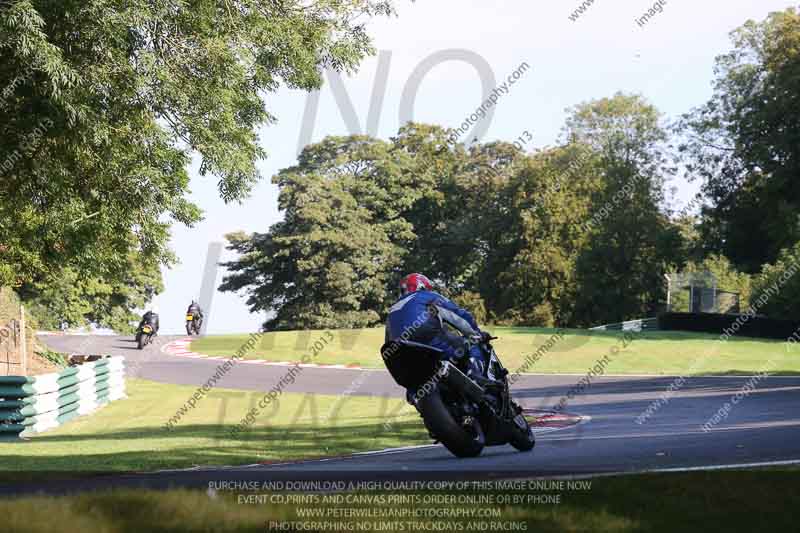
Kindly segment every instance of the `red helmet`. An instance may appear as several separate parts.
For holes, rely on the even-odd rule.
[[[401,280],[399,285],[401,294],[402,297],[410,293],[423,290],[432,290],[432,284],[426,276],[418,273],[413,273],[406,276]]]

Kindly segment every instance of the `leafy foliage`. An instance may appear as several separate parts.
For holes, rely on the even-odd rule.
[[[569,137],[589,144],[600,159],[596,168],[602,184],[595,194],[588,222],[588,241],[577,260],[576,275],[580,289],[577,293],[573,322],[584,325],[608,322],[618,322],[630,317],[652,316],[657,310],[665,292],[663,275],[678,259],[682,245],[680,232],[661,211],[664,200],[664,185],[672,171],[667,162],[667,133],[659,123],[660,117],[656,109],[640,97],[618,94],[613,97],[577,106],[567,123],[566,133]]]
[[[151,1],[89,0],[15,0],[0,2],[0,220],[0,285],[34,287],[42,302],[57,303],[57,289],[68,304],[49,308],[49,314],[73,323],[80,314],[114,324],[125,322],[116,302],[132,303],[151,293],[149,286],[138,285],[136,297],[119,295],[122,270],[129,266],[131,253],[141,255],[140,264],[151,266],[170,264],[175,259],[167,246],[171,221],[193,226],[201,217],[200,209],[187,199],[189,179],[186,167],[196,153],[201,174],[216,178],[220,195],[227,203],[243,200],[259,177],[256,163],[267,155],[258,142],[257,128],[278,120],[267,108],[262,94],[275,92],[280,86],[309,90],[319,88],[323,68],[352,72],[366,55],[374,53],[361,18],[392,14],[391,2],[362,0],[275,1],[255,0],[155,0]],[[73,291],[64,283],[66,279],[90,292],[89,303],[72,302]],[[59,289],[43,287],[60,279]]]
[[[800,144],[800,107],[796,98],[800,91],[800,14],[794,7],[784,11],[771,13],[763,22],[750,21],[732,33],[734,50],[717,58],[715,91],[708,103],[684,116],[680,126],[686,140],[682,147],[691,173],[703,180],[703,191],[711,205],[706,209],[702,229],[706,251],[724,253],[738,268],[751,273],[758,272],[763,264],[773,262],[781,251],[800,240],[800,153],[797,149]]]
[[[43,346],[37,346],[36,354],[41,358],[59,368],[67,367],[69,363],[69,356],[66,354],[53,351]]]
[[[794,319],[800,319],[800,243],[796,243],[793,247],[783,250],[774,264],[764,266],[763,271],[754,278],[751,302],[759,304],[758,311],[773,318]]]
[[[360,327],[375,323],[379,318],[379,312],[388,302],[390,279],[403,257],[403,250],[397,243],[413,240],[412,226],[398,214],[413,201],[415,191],[420,190],[412,174],[401,170],[407,166],[407,157],[387,143],[359,136],[329,138],[303,150],[297,166],[282,171],[272,181],[280,186],[279,206],[285,213],[285,219],[271,228],[270,232],[249,237],[239,234],[228,235],[232,248],[244,256],[239,261],[225,265],[232,271],[219,290],[236,290],[253,286],[248,302],[252,311],[276,309],[277,315],[266,324],[271,328],[303,328]]]
[[[717,290],[739,293],[739,307],[742,312],[749,307],[752,289],[752,278],[749,274],[737,271],[725,256],[712,254],[700,262],[690,261],[682,268],[682,273],[691,273],[710,272],[716,280],[716,286]],[[675,291],[671,299],[671,309],[675,311],[689,311],[689,296],[688,291]]]
[[[597,186],[595,170],[592,166],[593,156],[587,154],[585,146],[567,145],[527,156],[524,161],[519,163],[506,188],[505,225],[495,226],[497,232],[487,233],[487,240],[497,235],[501,243],[490,252],[494,256],[492,269],[482,285],[495,316],[502,322],[525,325],[548,325],[554,322],[568,323],[572,312],[572,303],[578,290],[574,274],[578,254],[586,242],[586,231],[582,224],[588,214],[593,190]],[[492,288],[492,281],[496,281],[496,289]]]
[[[132,333],[139,318],[133,311],[137,309],[143,309],[151,298],[163,290],[161,275],[157,265],[143,261],[143,255],[131,254],[125,267],[105,278],[89,277],[71,268],[63,269],[57,277],[22,286],[18,292],[29,302],[30,309],[43,328],[52,330],[64,327],[80,327],[89,322],[101,327],[109,328],[121,334]]]
[[[469,291],[465,291],[456,295],[452,298],[454,302],[471,313],[478,323],[485,323],[487,319],[487,313],[484,301],[478,293]]]
[[[476,144],[467,149],[447,144],[447,131],[435,126],[408,123],[389,143],[362,136],[330,137],[303,150],[296,166],[281,171],[273,180],[281,189],[279,203],[286,217],[264,234],[229,234],[230,248],[241,256],[226,265],[230,272],[220,290],[246,292],[251,310],[276,313],[264,326],[269,329],[356,327],[377,324],[396,295],[393,287],[404,272],[421,271],[430,276],[448,294],[486,320],[525,325],[575,324],[625,317],[654,308],[662,296],[662,276],[681,249],[680,233],[659,210],[663,172],[655,143],[660,139],[655,110],[635,97],[619,95],[579,110],[568,143],[526,155],[509,143]],[[615,204],[611,214],[589,227],[585,220],[623,189],[626,201]],[[608,139],[609,145],[592,144],[582,137],[578,120],[597,121],[590,136]],[[626,177],[646,175],[628,192]],[[629,132],[625,122],[636,124],[632,140],[620,134]],[[597,271],[608,277],[598,285]]]

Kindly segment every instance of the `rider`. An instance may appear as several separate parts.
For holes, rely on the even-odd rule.
[[[199,304],[193,299],[191,303],[187,309],[187,315],[190,314],[194,316],[197,321],[197,325],[198,329],[202,326],[204,315],[202,309]]]
[[[433,291],[431,281],[423,274],[413,273],[403,278],[399,284],[401,297],[389,310],[386,326],[386,342],[401,339],[424,344],[443,350],[445,359],[456,361],[467,355],[467,374],[473,377],[485,377],[486,362],[480,343],[488,338],[489,334],[481,331],[472,315],[448,299]],[[445,325],[455,328],[462,336],[448,331]]]
[[[159,317],[157,313],[152,309],[148,309],[143,315],[138,328],[140,331],[146,323],[152,327],[155,333],[157,333],[159,329]]]

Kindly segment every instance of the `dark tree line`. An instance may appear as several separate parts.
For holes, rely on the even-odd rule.
[[[246,292],[251,309],[275,311],[268,328],[366,326],[380,321],[402,273],[422,270],[484,320],[515,324],[582,326],[653,314],[664,302],[663,274],[680,270],[712,270],[727,288],[758,299],[800,260],[800,17],[793,8],[744,25],[732,33],[733,49],[718,58],[713,98],[670,125],[643,97],[621,93],[571,108],[558,145],[526,153],[505,142],[450,146],[447,129],[410,123],[388,141],[359,136],[329,138],[304,150],[296,165],[275,175],[285,219],[262,233],[230,235],[230,247],[240,253],[221,289]],[[171,223],[195,224],[203,214],[188,198],[188,163],[195,154],[201,162],[201,174],[213,176],[225,201],[241,202],[259,177],[256,163],[266,156],[257,139],[256,128],[275,120],[262,96],[284,86],[310,90],[320,86],[322,68],[352,71],[373,50],[360,18],[393,13],[390,1],[295,1],[229,0],[221,18],[217,0],[130,2],[89,0],[54,2],[11,0],[0,4],[0,285],[11,286],[45,322],[75,325],[91,322],[124,330],[136,310],[162,289],[160,269],[176,260],[167,246]],[[671,213],[665,197],[670,178],[683,172],[701,183],[700,212]],[[800,282],[791,276],[761,309],[774,315],[800,318]]]
[[[395,285],[404,272],[421,271],[438,282],[443,291],[473,309],[481,319],[514,324],[546,325],[561,324],[582,325],[652,313],[664,293],[662,274],[679,260],[681,245],[680,233],[662,211],[664,178],[669,172],[664,154],[666,135],[655,109],[638,96],[620,95],[575,107],[564,129],[565,145],[526,154],[510,143],[475,144],[468,148],[447,145],[448,131],[436,126],[409,123],[389,142],[362,136],[332,137],[304,149],[296,166],[281,171],[273,180],[280,188],[280,206],[286,218],[262,235],[229,234],[230,245],[242,258],[227,265],[231,272],[221,290],[247,290],[253,311],[276,311],[266,328],[359,327],[377,324],[396,295]]]
[[[560,145],[526,153],[504,142],[448,146],[446,130],[436,126],[409,123],[387,142],[366,137],[331,137],[304,150],[296,164],[275,176],[286,218],[263,234],[230,234],[230,247],[242,256],[231,264],[222,290],[246,292],[252,310],[276,311],[266,328],[359,327],[378,323],[394,297],[394,285],[403,273],[420,270],[436,280],[447,293],[473,310],[481,319],[510,324],[584,326],[652,315],[664,306],[666,272],[712,270],[724,289],[742,293],[742,308],[800,261],[800,16],[794,8],[749,22],[732,34],[734,49],[717,60],[715,93],[709,102],[668,126],[655,108],[640,96],[620,94],[579,105],[569,111]],[[682,172],[701,183],[700,212],[672,213],[664,196],[670,179]],[[759,310],[777,316],[800,318],[800,282],[790,276],[777,295]]]

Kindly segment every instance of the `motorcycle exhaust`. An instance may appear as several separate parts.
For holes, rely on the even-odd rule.
[[[456,389],[465,395],[470,400],[478,404],[483,403],[485,390],[477,384],[454,365],[447,361],[444,361],[439,373],[443,380],[450,386]]]

